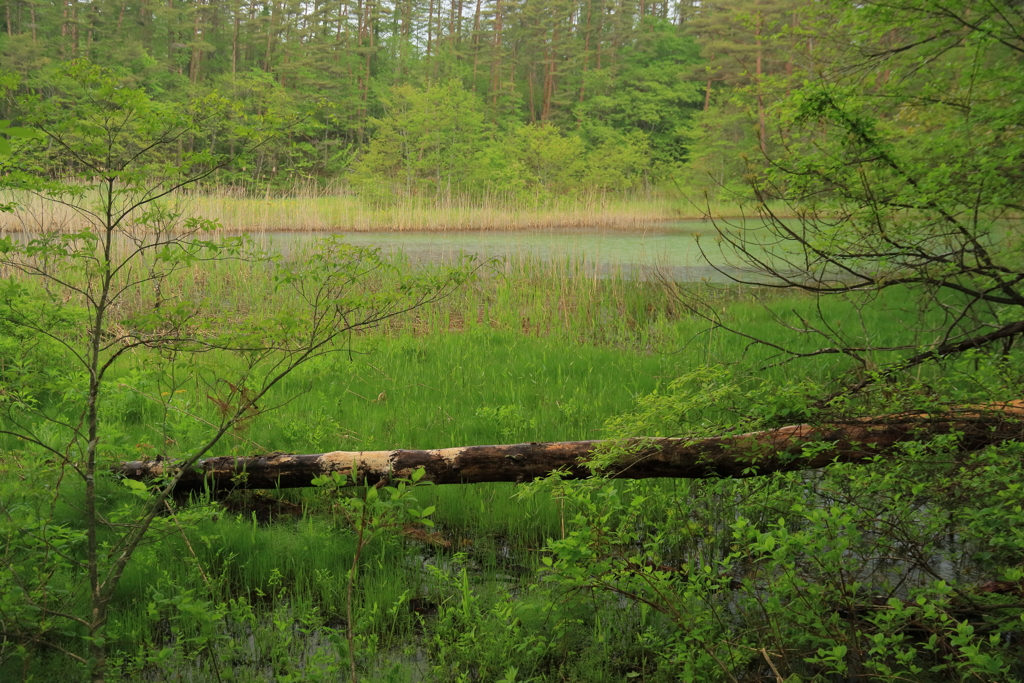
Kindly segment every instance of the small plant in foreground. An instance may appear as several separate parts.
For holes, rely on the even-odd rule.
[[[354,613],[354,593],[358,584],[361,557],[366,546],[381,535],[412,525],[423,525],[431,528],[434,524],[430,517],[435,509],[433,505],[420,509],[411,493],[417,487],[432,484],[422,480],[425,473],[423,467],[413,471],[409,478],[397,478],[392,480],[393,486],[384,486],[384,480],[373,486],[365,485],[360,488],[357,469],[353,466],[350,474],[346,475],[336,471],[314,479],[312,483],[336,499],[336,506],[356,533],[356,544],[351,566],[348,571],[346,583],[346,627],[351,679],[352,683],[358,683],[356,656],[357,652]],[[348,486],[358,487],[356,496],[344,495]]]

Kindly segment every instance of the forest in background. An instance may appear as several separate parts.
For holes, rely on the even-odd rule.
[[[25,113],[25,94],[52,95],[54,69],[70,60],[87,60],[115,70],[127,85],[144,88],[157,102],[180,103],[215,94],[227,99],[238,117],[275,117],[288,131],[249,151],[229,169],[217,172],[217,183],[259,191],[333,185],[378,199],[397,195],[441,198],[470,195],[547,197],[592,192],[634,193],[683,184],[693,189],[739,187],[747,162],[771,145],[766,112],[801,83],[840,59],[841,31],[808,0],[722,0],[711,3],[628,0],[395,0],[330,0],[249,2],[245,0],[60,0],[4,0],[0,38],[0,118],[16,120]],[[234,154],[213,132],[204,140],[190,140],[188,144]]]
[[[441,57],[436,4],[410,33],[408,72],[380,70],[388,53],[363,4],[364,53],[352,52],[349,104],[313,101],[271,66],[295,61],[269,6],[267,69],[241,70],[236,42],[234,74],[209,70],[215,53],[135,71],[94,52],[100,35],[56,22],[51,62],[8,74],[0,130],[0,213],[41,226],[0,235],[0,680],[371,682],[399,681],[813,683],[880,681],[1019,683],[1024,680],[1024,438],[1021,420],[1024,259],[1024,7],[1016,0],[823,0],[793,13],[702,11],[631,20],[629,41],[584,44],[585,64],[561,73],[539,45],[533,73],[503,14],[498,45],[501,62]],[[302,183],[331,192],[322,203],[360,205],[373,215],[387,212],[355,195],[415,198],[394,206],[436,208],[457,191],[511,197],[528,206],[543,194],[578,207],[604,187],[744,188],[759,220],[707,223],[728,286],[606,275],[591,260],[519,258],[422,267],[330,236],[281,254],[226,230],[203,210],[214,196],[242,206],[277,204],[287,221],[320,202],[307,195],[264,201]],[[306,453],[577,440],[606,439],[585,482],[550,476],[531,485],[424,486],[427,471],[389,467],[390,487],[333,470],[300,492],[240,490],[176,500],[177,483],[200,461]],[[695,62],[677,80],[692,90],[677,159],[657,165],[653,132],[617,122],[601,102],[639,103],[625,74],[644,41],[660,37],[691,46]],[[622,481],[658,436],[729,445],[730,477]],[[900,424],[907,438],[862,464],[767,474],[765,464],[816,468]],[[128,459],[175,473],[149,484],[111,474]],[[20,21],[41,7],[12,4],[5,46],[33,44]],[[256,107],[237,83],[255,73],[273,94]],[[770,430],[790,447],[781,461],[749,435]],[[308,154],[336,165],[301,173],[284,162]],[[621,172],[630,134],[646,171]],[[53,16],[78,20],[99,5],[66,5]],[[601,91],[582,76],[602,69],[614,80]],[[746,41],[710,40],[728,24]],[[795,449],[792,434],[823,436]],[[638,192],[621,204],[656,204]],[[255,483],[246,469],[230,485]]]

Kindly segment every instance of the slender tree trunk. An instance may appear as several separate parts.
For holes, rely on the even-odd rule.
[[[551,42],[548,48],[547,54],[541,120],[546,121],[550,115],[553,97],[555,89],[555,74],[556,54],[558,38],[558,29],[557,25],[553,29]]]
[[[434,0],[429,0],[428,10],[427,33],[426,57],[429,62],[431,54],[433,34],[433,22]]]
[[[444,33],[443,0],[436,0],[436,16],[435,39],[435,57],[440,57],[442,52],[442,42]],[[430,66],[430,80],[436,79],[441,64],[439,59],[434,59]]]
[[[167,40],[167,50],[168,68],[172,70],[173,66],[174,36],[175,38],[173,12],[173,0],[167,0],[168,15],[167,30],[168,35]]]
[[[589,67],[590,55],[590,44],[592,28],[593,0],[587,0],[587,7],[586,28],[584,34],[584,57],[581,82],[578,98],[580,103],[584,102],[585,96],[586,79]]]
[[[794,70],[794,57],[797,53],[796,36],[796,32],[798,25],[798,11],[794,10],[791,16],[791,34],[789,42],[789,49],[787,53],[787,59],[785,68],[787,77],[787,87],[788,89]]]
[[[336,63],[340,63],[341,56],[343,51],[342,38],[349,13],[349,8],[347,0],[341,4],[335,35],[335,59]],[[347,44],[343,47],[347,50]]]
[[[368,39],[368,45],[369,49],[366,51],[365,58],[363,86],[361,98],[363,103],[363,118],[365,118],[367,111],[368,91],[371,78],[371,62],[374,46],[373,13],[374,8],[371,0],[365,0],[365,10],[366,14],[365,27]]]
[[[477,79],[479,56],[479,34],[480,26],[481,0],[476,0],[473,29],[473,60],[472,87],[474,94],[477,90]]]
[[[86,45],[84,53],[85,58],[89,59],[91,55],[91,48],[93,40],[94,17],[98,11],[98,6],[94,3],[90,5],[88,13],[86,14],[87,30],[87,36]]]
[[[763,47],[762,42],[763,15],[759,8],[756,15],[755,32],[756,54],[756,93],[758,112],[758,132],[759,146],[763,155],[767,155],[766,142],[766,126],[763,99],[762,74]]]
[[[528,79],[529,110],[531,123],[536,123],[537,117],[534,92],[535,88],[536,72],[536,64],[531,62]]]
[[[456,13],[455,30],[456,38],[455,43],[457,47],[461,49],[462,39],[462,30],[463,20],[464,4],[463,0],[456,0]]]
[[[267,39],[266,41],[264,61],[263,65],[264,71],[269,73],[271,69],[271,58],[273,45],[273,41],[275,29],[275,20],[277,13],[278,4],[276,0],[272,4],[270,15],[268,19]]]
[[[101,520],[97,510],[96,481],[99,444],[99,398],[102,379],[102,363],[103,333],[107,324],[106,315],[113,276],[110,268],[113,243],[113,215],[114,179],[107,180],[103,199],[106,221],[100,242],[103,253],[99,282],[100,286],[91,323],[88,364],[89,378],[85,415],[88,440],[86,447],[86,460],[84,464],[85,492],[85,516],[87,555],[86,562],[89,582],[91,611],[89,621],[91,676],[93,683],[105,682],[107,647],[103,637],[107,618],[107,607],[109,600],[99,568],[100,552],[98,533]]]
[[[245,43],[245,52],[244,61],[249,64],[253,63],[256,59],[254,51],[255,48],[253,40],[247,40]],[[253,26],[255,21],[256,11],[256,7],[255,2],[249,2],[249,10],[247,20],[247,26]]]
[[[292,22],[287,12],[286,6],[282,5],[284,31],[281,42],[282,56],[282,62],[279,70],[279,82],[282,88],[287,87],[287,79],[288,69],[291,53],[291,37],[290,30],[292,26]]]
[[[236,5],[233,12],[232,50],[231,65],[232,84],[234,85],[237,72],[238,50],[238,44],[240,24],[240,8]]]
[[[77,57],[79,45],[78,16],[78,5],[77,0],[71,0],[71,38],[72,48],[71,55],[73,59]]]
[[[492,106],[497,110],[499,94],[501,87],[501,60],[502,38],[502,24],[503,20],[502,11],[502,0],[496,0],[495,16],[494,21],[494,36],[492,46],[492,62],[491,69],[492,75],[491,84]]]
[[[456,18],[457,0],[450,0],[448,35],[449,50],[454,50],[457,31],[456,30]]]
[[[197,83],[200,67],[200,62],[202,55],[202,51],[199,43],[201,39],[202,32],[201,23],[202,2],[199,0],[193,9],[194,14],[192,37],[192,46],[189,70],[189,79],[192,84]]]

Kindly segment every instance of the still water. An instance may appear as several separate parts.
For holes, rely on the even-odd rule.
[[[634,279],[650,279],[661,273],[679,281],[730,281],[721,271],[741,275],[738,259],[722,253],[715,240],[716,230],[709,221],[687,221],[663,224],[646,231],[625,231],[569,229],[506,231],[392,232],[365,232],[337,233],[352,245],[380,247],[385,255],[401,255],[415,263],[448,263],[464,255],[474,255],[482,258],[531,259],[546,262],[567,262],[582,266],[584,272],[604,276],[617,274]],[[290,232],[286,233],[264,233],[255,237],[258,243],[287,253],[310,244],[325,233]]]

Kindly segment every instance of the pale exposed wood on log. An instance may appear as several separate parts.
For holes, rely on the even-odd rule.
[[[1004,403],[959,408],[940,414],[907,413],[818,426],[804,424],[739,435],[694,440],[682,438],[640,438],[617,442],[629,452],[605,472],[613,477],[635,479],[659,477],[684,478],[742,478],[790,471],[822,468],[834,463],[857,463],[898,454],[899,443],[922,441],[953,432],[962,434],[956,449],[965,453],[1011,440],[1024,440],[1024,400]],[[336,472],[349,476],[355,467],[360,483],[374,484],[394,478],[408,478],[416,468],[425,468],[424,480],[440,484],[495,482],[525,482],[561,469],[567,478],[585,478],[592,473],[585,463],[605,441],[580,441],[474,446],[428,450],[359,451],[301,455],[277,454],[245,458],[219,457],[205,459],[181,475],[176,489],[181,492],[199,489],[205,482],[217,488],[244,488],[253,489],[307,487],[315,477]],[[129,479],[144,480],[177,475],[175,462],[136,461],[119,464],[114,470]]]

